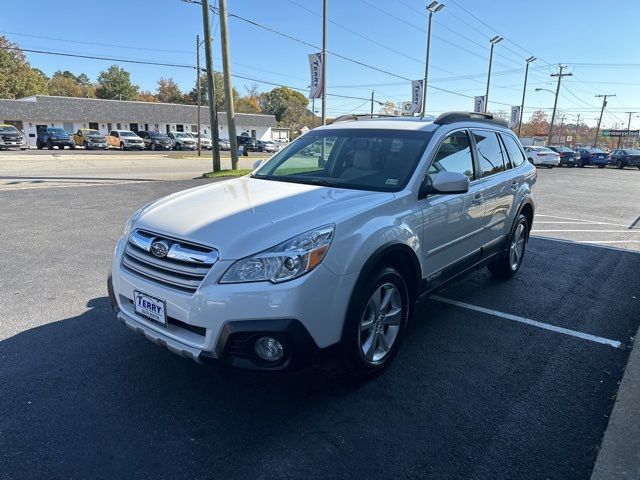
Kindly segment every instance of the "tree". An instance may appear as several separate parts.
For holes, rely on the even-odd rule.
[[[235,103],[235,110],[239,113],[260,113],[261,111],[259,101],[257,97],[240,97]]]
[[[157,101],[164,103],[185,103],[185,96],[181,90],[179,86],[174,79],[170,78],[166,79],[162,77],[158,82],[157,94],[156,95]]]
[[[219,72],[215,72],[214,75],[215,101],[216,109],[223,112],[226,108],[225,104],[224,83],[223,75]],[[207,85],[207,75],[202,73],[200,82],[201,88],[202,105],[207,105],[208,92]],[[194,105],[197,101],[197,85],[192,90],[188,95]],[[237,102],[239,97],[238,91],[233,87],[233,96],[234,106]]]
[[[100,72],[97,80],[98,86],[96,90],[96,97],[103,99],[134,100],[138,97],[139,86],[131,83],[130,73],[116,65],[112,65],[105,71]]]
[[[137,101],[148,102],[158,102],[158,100],[154,94],[152,92],[148,91],[141,91],[138,95],[137,100],[136,98]]]
[[[13,99],[38,94],[48,94],[47,77],[39,70],[31,67],[22,51],[17,44],[11,43],[5,36],[0,36],[0,98],[6,98]]]
[[[307,112],[308,99],[301,93],[286,87],[276,87],[261,98],[261,109],[264,113],[274,115],[279,125],[290,129],[296,131],[307,123],[308,111]]]
[[[548,133],[549,127],[548,118],[547,114],[542,110],[536,110],[532,115],[529,122],[523,122],[521,130],[521,137],[546,136]]]
[[[80,97],[89,98],[95,98],[95,87],[92,83],[87,75],[81,73],[78,77],[69,71],[56,71],[49,81],[48,85],[50,94],[56,96]]]

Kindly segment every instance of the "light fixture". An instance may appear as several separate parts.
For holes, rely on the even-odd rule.
[[[494,45],[502,41],[504,38],[499,35],[497,35],[489,40]]]
[[[537,57],[533,56],[532,56],[526,59],[527,64],[528,63],[531,63],[536,60],[537,60]]]

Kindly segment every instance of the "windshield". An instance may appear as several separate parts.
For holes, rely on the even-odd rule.
[[[64,129],[60,128],[50,128],[46,131],[51,134],[62,135],[68,135],[68,134]]]
[[[87,135],[98,135],[102,136],[102,134],[97,130],[84,130],[84,134]]]
[[[0,127],[0,133],[19,133],[17,129],[13,126],[9,125],[3,125],[1,126]]]
[[[405,186],[412,174],[432,134],[428,132],[396,130],[358,129],[336,129],[308,133],[290,144],[261,167],[253,176],[264,179],[379,191],[399,191]]]
[[[130,131],[120,131],[120,136],[123,137],[135,137],[137,136],[134,132]]]
[[[148,136],[151,138],[156,139],[162,139],[169,138],[165,135],[157,132],[148,132]]]
[[[628,155],[640,155],[640,150],[635,149],[631,149],[629,150],[623,150],[624,153]]]
[[[588,151],[591,153],[606,153],[602,150],[597,148],[594,148]]]
[[[177,132],[173,134],[175,135],[174,136],[178,138],[191,138],[187,133]]]

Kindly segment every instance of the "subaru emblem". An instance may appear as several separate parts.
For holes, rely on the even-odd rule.
[[[169,251],[169,244],[165,241],[155,241],[151,244],[150,251],[154,256],[161,258],[166,257]]]

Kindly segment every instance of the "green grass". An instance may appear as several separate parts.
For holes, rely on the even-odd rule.
[[[251,173],[252,169],[238,169],[236,170],[222,170],[218,172],[209,172],[203,173],[202,177],[207,178],[215,178],[234,177],[238,177],[246,175]]]

